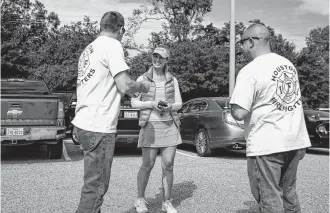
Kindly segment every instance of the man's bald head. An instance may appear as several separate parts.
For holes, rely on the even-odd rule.
[[[261,24],[253,24],[248,27],[245,30],[243,34],[240,42],[242,45],[242,49],[246,57],[250,60],[252,60],[261,55],[266,54],[271,52],[270,45],[270,35],[269,31],[265,25]]]
[[[260,41],[263,41],[268,42],[270,38],[270,34],[268,29],[265,25],[261,24],[253,24],[246,28],[243,34],[242,39],[250,37],[255,37],[259,38]]]

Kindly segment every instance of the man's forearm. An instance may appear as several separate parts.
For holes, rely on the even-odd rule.
[[[145,84],[144,84],[140,82],[131,81],[127,86],[126,94],[130,94],[139,93],[145,92],[146,88]]]

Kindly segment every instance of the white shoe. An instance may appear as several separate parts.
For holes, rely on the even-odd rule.
[[[146,205],[147,203],[144,198],[137,198],[137,199],[134,204],[135,209],[136,207],[136,212],[141,213],[147,213],[148,211],[148,209]]]
[[[162,207],[162,211],[166,212],[167,213],[178,213],[176,209],[172,206],[172,204],[170,200],[166,200],[168,201],[163,202]]]

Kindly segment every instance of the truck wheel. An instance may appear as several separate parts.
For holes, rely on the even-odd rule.
[[[212,151],[210,147],[209,137],[207,131],[203,129],[199,129],[199,130],[196,135],[195,142],[197,154],[202,157],[208,157],[212,155]]]
[[[76,134],[73,130],[73,126],[71,129],[71,135],[70,133],[71,137],[71,138],[74,144],[79,145],[81,144],[78,142],[78,139]]]
[[[62,156],[63,144],[63,140],[60,141],[56,144],[47,145],[47,150],[49,160],[50,159],[60,159]]]

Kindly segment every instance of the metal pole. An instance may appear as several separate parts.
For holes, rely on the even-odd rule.
[[[235,83],[235,44],[236,40],[235,29],[235,0],[231,0],[231,10],[230,29],[230,54],[229,73],[229,96],[231,97],[232,94],[234,89]]]

